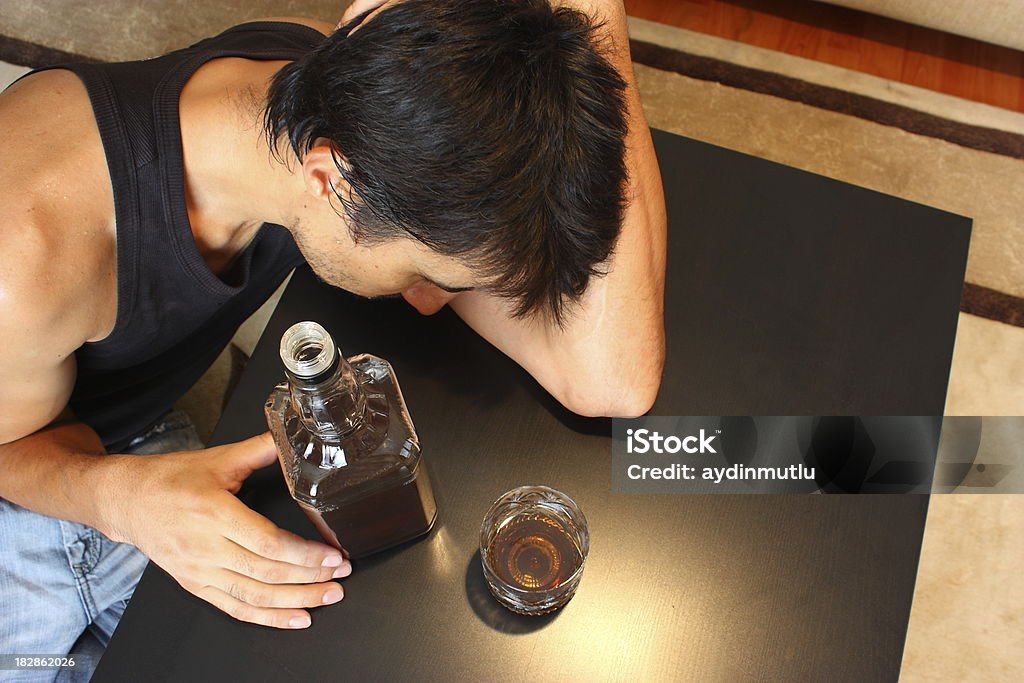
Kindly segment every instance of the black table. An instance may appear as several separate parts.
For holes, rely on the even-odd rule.
[[[925,496],[626,496],[610,494],[610,420],[575,417],[560,407],[524,371],[476,336],[448,310],[424,319],[402,302],[368,302],[319,284],[307,269],[299,269],[275,312],[214,435],[215,444],[238,440],[263,430],[262,401],[282,374],[276,344],[287,326],[301,319],[320,320],[335,336],[345,353],[373,352],[393,361],[429,461],[441,516],[426,539],[357,563],[341,604],[315,610],[309,631],[285,632],[239,623],[184,592],[156,566],[149,567],[97,672],[96,680],[703,680],[896,680],[899,671],[928,501]],[[669,350],[662,389],[653,413],[671,415],[942,414],[970,231],[970,220],[702,143],[658,132],[655,137],[668,198],[670,233],[666,318]],[[493,498],[522,483],[546,483],[573,495],[589,517],[593,545],[580,591],[566,609],[547,618],[517,617],[497,606],[485,591],[476,547],[480,519]],[[278,524],[312,538],[316,533],[289,499],[276,466],[253,475],[247,501]]]

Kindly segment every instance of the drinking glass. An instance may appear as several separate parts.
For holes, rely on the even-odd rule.
[[[571,599],[579,584],[589,550],[589,535],[586,518],[576,503],[566,494],[546,486],[521,486],[507,492],[498,498],[485,515],[481,528],[480,549],[483,571],[490,591],[503,606],[519,614],[540,615],[559,609]]]

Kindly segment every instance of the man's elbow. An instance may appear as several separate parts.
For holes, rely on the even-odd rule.
[[[639,378],[632,376],[627,381],[595,387],[588,387],[577,384],[560,399],[562,404],[571,411],[585,417],[638,417],[647,413],[653,406],[659,391],[661,380],[661,370],[659,366],[657,373],[650,373],[648,377]]]
[[[635,418],[646,414],[653,406],[657,397],[658,385],[654,385],[653,390],[647,389],[631,392],[627,394],[621,394],[607,405],[601,416],[606,417]]]

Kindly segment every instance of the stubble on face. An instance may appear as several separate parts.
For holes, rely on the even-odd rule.
[[[380,294],[371,287],[365,274],[360,278],[359,268],[352,257],[352,251],[356,249],[366,249],[353,243],[350,239],[346,239],[342,232],[348,229],[343,225],[338,226],[338,234],[332,239],[317,235],[306,229],[301,224],[293,227],[292,234],[299,249],[308,264],[317,276],[328,284],[362,296],[374,296]]]
[[[320,220],[304,220],[297,216],[292,220],[290,229],[298,247],[315,274],[326,283],[364,297],[373,298],[396,296],[412,287],[431,287],[439,293],[453,294],[464,290],[486,288],[478,275],[480,269],[458,257],[441,255],[410,237],[397,237],[385,240],[357,241],[352,237],[349,226],[343,215],[334,212]]]

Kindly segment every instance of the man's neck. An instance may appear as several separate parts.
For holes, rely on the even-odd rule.
[[[302,178],[298,164],[283,164],[271,156],[262,126],[263,103],[270,79],[284,63],[229,58],[213,60],[200,68],[182,91],[180,109],[186,200],[192,231],[201,255],[214,272],[222,272],[251,240],[265,221],[288,226],[295,222],[296,198],[303,197]]]

